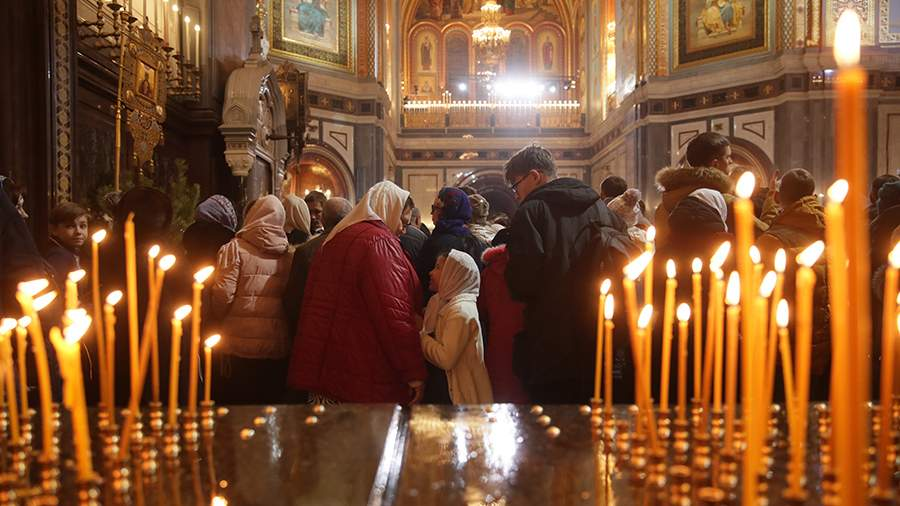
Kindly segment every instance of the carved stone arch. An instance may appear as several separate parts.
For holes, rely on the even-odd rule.
[[[487,199],[491,207],[490,214],[494,215],[501,212],[506,214],[511,218],[514,214],[517,207],[515,196],[508,186],[503,169],[499,167],[491,167],[465,171],[461,176],[457,178],[453,185],[458,187],[469,186],[473,188]]]
[[[742,138],[734,137],[728,137],[731,144],[733,161],[736,165],[744,167],[751,170],[759,181],[767,181],[774,168],[774,165],[762,148],[750,141]]]
[[[288,179],[285,186],[285,191],[303,197],[305,192],[304,184],[313,187],[317,184],[332,190],[332,196],[346,198],[352,202],[355,202],[356,191],[351,170],[346,161],[335,149],[326,144],[312,143],[305,146],[300,160],[292,159],[287,168]]]

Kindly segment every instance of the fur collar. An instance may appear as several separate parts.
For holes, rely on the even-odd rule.
[[[659,171],[656,176],[656,184],[664,191],[673,191],[683,187],[706,188],[716,190],[724,194],[732,192],[733,184],[728,175],[717,169],[704,167],[668,167]]]
[[[482,255],[482,260],[484,264],[488,264],[498,260],[503,261],[508,260],[507,246],[504,244],[501,245],[487,248]]]

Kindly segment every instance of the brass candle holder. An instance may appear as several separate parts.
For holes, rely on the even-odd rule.
[[[29,408],[26,412],[20,413],[20,432],[22,441],[27,451],[30,451],[33,441],[33,425],[32,421],[35,414],[36,413],[34,409]]]
[[[690,450],[690,435],[689,430],[690,426],[687,420],[680,419],[676,419],[674,423],[674,443],[673,441],[674,458],[675,462],[683,465],[688,463]]]
[[[667,483],[666,465],[667,451],[662,447],[649,451],[649,471],[647,477],[647,482],[650,488],[658,495],[665,491]]]
[[[157,441],[161,440],[163,434],[164,418],[163,406],[161,402],[157,401],[153,401],[149,403],[149,422],[148,422],[150,433],[150,437]]]
[[[57,457],[49,458],[42,456],[38,458],[39,472],[40,489],[43,494],[54,495],[58,493],[60,485],[59,479],[60,475],[59,461]]]
[[[119,458],[119,446],[120,440],[118,424],[110,423],[100,430],[101,451],[107,463],[113,463]]]
[[[632,438],[628,461],[627,465],[630,472],[630,482],[636,486],[643,486],[647,480],[648,450],[646,444],[646,436],[641,433],[637,433]]]
[[[202,401],[200,404],[200,427],[204,434],[212,432],[215,427],[215,405],[214,401]]]
[[[26,480],[28,473],[28,454],[25,447],[22,443],[10,443],[7,448],[8,453],[10,460],[10,467],[11,475],[16,478],[17,483],[21,483]]]
[[[119,498],[127,497],[129,495],[131,488],[131,472],[127,460],[120,455],[115,462],[110,473],[110,480],[114,494]]]
[[[716,478],[716,483],[719,489],[725,491],[729,501],[733,498],[739,482],[738,461],[735,451],[731,449],[726,448],[721,451],[717,477]]]
[[[163,442],[163,453],[167,460],[176,460],[180,454],[180,437],[178,427],[170,424],[167,424],[164,429]]]
[[[100,500],[99,479],[90,479],[88,480],[79,480],[76,484],[76,495],[78,506],[100,506]]]
[[[711,438],[708,432],[702,431],[694,434],[694,448],[691,465],[692,467],[692,477],[696,488],[709,485],[711,481],[711,472],[713,460],[712,455]]]
[[[182,417],[182,423],[183,435],[185,442],[194,445],[199,441],[199,426],[197,413],[185,412]]]
[[[669,439],[672,434],[672,421],[670,417],[671,413],[669,409],[660,409],[658,413],[657,428],[657,432],[660,442],[663,446],[667,446]]]

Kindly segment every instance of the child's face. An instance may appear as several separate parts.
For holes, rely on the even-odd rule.
[[[73,222],[66,224],[59,224],[50,226],[50,233],[65,246],[72,248],[80,248],[84,243],[87,237],[88,223],[87,216],[82,216],[77,218]]]
[[[439,292],[439,284],[443,269],[446,259],[445,255],[438,258],[434,268],[430,273],[430,289],[434,292]]]

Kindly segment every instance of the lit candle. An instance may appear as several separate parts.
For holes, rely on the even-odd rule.
[[[207,403],[211,403],[212,364],[212,348],[220,341],[221,336],[217,334],[211,336],[204,341],[205,363],[204,401]]]
[[[162,289],[164,284],[165,274],[175,264],[175,257],[172,255],[166,255],[160,259],[154,284],[154,291],[150,296],[150,301],[145,318],[145,323],[143,331],[143,339],[149,339],[152,353],[156,359],[151,361],[152,379],[152,396],[153,402],[160,402],[160,394],[159,390],[160,386],[159,375],[160,364],[158,358],[158,325],[157,320]]]
[[[21,438],[19,424],[19,417],[18,404],[16,398],[16,388],[14,374],[14,368],[12,356],[12,348],[10,343],[12,335],[12,331],[17,327],[17,323],[16,319],[6,318],[0,322],[0,351],[2,355],[3,380],[5,384],[5,392],[7,397],[9,413],[9,422],[11,438],[11,443],[17,445],[21,443]]]
[[[190,347],[189,390],[188,413],[192,415],[196,413],[198,384],[197,381],[199,371],[198,360],[200,342],[201,320],[201,294],[204,287],[203,283],[208,279],[215,269],[213,266],[208,266],[201,269],[194,274],[194,278],[192,298],[191,343]]]
[[[659,448],[658,443],[658,437],[655,418],[651,396],[649,382],[645,381],[643,374],[637,374],[639,381],[636,386],[635,391],[643,404],[642,409],[646,421],[651,450],[655,451]],[[638,345],[635,349],[636,353],[635,361],[639,368],[645,368],[650,366],[642,361],[640,355],[640,342],[649,338],[648,329],[653,313],[653,308],[649,305],[645,305],[642,309],[637,321],[638,341]]]
[[[763,270],[762,259],[760,251],[756,245],[751,245],[749,249],[749,256],[753,266],[753,271],[754,275],[753,280],[753,287],[759,286],[762,279],[762,274]]]
[[[850,360],[849,367],[838,366],[849,374],[840,379],[845,385],[839,392],[847,398],[836,400],[841,413],[833,417],[835,458],[840,502],[844,504],[862,504],[867,498],[866,473],[860,473],[865,464],[869,430],[864,402],[868,399],[869,377],[869,358],[871,330],[869,318],[861,316],[870,314],[869,222],[867,218],[867,194],[869,172],[867,158],[868,142],[865,91],[868,74],[859,65],[861,30],[859,17],[853,9],[845,9],[838,21],[835,31],[834,56],[839,68],[835,84],[835,170],[838,176],[848,181],[850,190],[846,202],[847,265],[848,284],[843,303],[848,305],[849,314],[859,316],[850,320],[835,335],[852,343],[846,356],[836,355],[837,361]]]
[[[27,329],[31,322],[31,317],[25,316],[18,320],[16,330],[16,352],[19,380],[19,395],[21,402],[21,412],[23,416],[29,417],[28,387],[27,384],[27,362],[26,358],[27,342]]]
[[[134,213],[129,213],[124,226],[124,231],[126,270],[126,282],[129,336],[130,379],[132,391],[136,388],[139,373],[138,354],[138,306],[137,283],[135,237]]]
[[[201,28],[199,24],[194,24],[195,40],[195,49],[194,60],[195,64],[199,69],[200,63],[200,34]]]
[[[660,413],[668,413],[669,407],[669,381],[671,362],[671,353],[672,329],[675,317],[675,293],[677,288],[676,269],[674,261],[669,259],[666,264],[666,269],[667,277],[665,291],[662,346],[660,390]]]
[[[735,259],[741,282],[741,298],[748,306],[741,320],[740,334],[746,338],[742,340],[741,365],[741,385],[747,385],[747,360],[748,354],[746,337],[753,333],[752,307],[757,285],[755,274],[756,270],[753,260],[759,260],[759,250],[755,252],[757,258],[753,258],[754,226],[754,206],[751,198],[755,189],[756,181],[754,174],[748,170],[742,174],[735,186],[735,192],[738,198],[733,203],[736,243]],[[747,390],[744,386],[742,390],[742,404],[746,405],[746,396]]]
[[[91,455],[90,434],[81,365],[80,350],[80,340],[91,324],[91,318],[85,314],[64,330],[64,340],[58,328],[51,329],[50,338],[56,349],[61,371],[65,385],[65,389],[69,394],[67,406],[71,414],[76,464],[78,480],[84,482],[94,478]]]
[[[798,411],[805,410],[809,400],[810,369],[812,336],[813,293],[817,277],[812,269],[825,249],[823,241],[817,241],[804,250],[797,258],[798,268],[796,276],[796,309],[795,314],[796,374],[795,378],[796,388],[796,402]],[[796,464],[799,468],[796,472],[805,477],[805,456],[807,424],[805,413],[801,416],[798,412],[798,424],[796,448],[798,453]]]
[[[644,273],[644,305],[651,305],[653,301],[653,265],[651,261]],[[656,229],[654,226],[650,226],[646,233],[647,240],[645,244],[645,252],[653,253],[655,249],[654,243],[656,234]]]
[[[781,299],[777,306],[777,320],[779,339],[779,345],[783,370],[785,396],[785,400],[791,449],[790,454],[791,464],[789,465],[788,480],[789,489],[802,492],[802,475],[797,474],[797,468],[796,459],[800,454],[796,446],[802,439],[797,432],[799,428],[798,417],[806,417],[805,409],[797,405],[796,396],[796,387],[794,383],[793,363],[788,331],[789,315],[787,300]]]
[[[106,344],[103,326],[99,323],[103,321],[102,316],[102,309],[100,293],[99,270],[99,245],[107,237],[107,231],[103,228],[91,235],[92,264],[91,267],[91,281],[92,301],[93,321],[95,322],[94,331],[97,341],[99,359],[98,363],[100,396],[101,402],[104,402],[107,388],[105,383],[109,380],[106,375],[107,368],[106,361]]]
[[[156,339],[158,323],[155,317],[148,321],[145,315],[145,327],[149,322],[149,333],[145,332],[144,337],[148,336],[152,336],[151,347],[151,385],[152,399],[154,403],[160,402],[159,356],[158,338]],[[160,245],[152,245],[147,252],[147,271],[148,295],[151,299],[156,296],[157,292],[155,285],[157,275],[156,260],[161,250]]]
[[[50,292],[35,299],[32,298],[46,288],[50,284],[46,279],[18,283],[16,297],[22,309],[24,314],[30,318],[29,328],[38,376],[39,395],[41,407],[42,447],[42,457],[48,461],[54,458],[53,432],[54,424],[50,421],[54,419],[52,408],[52,396],[48,362],[42,329],[37,313],[51,303],[56,298],[56,292]]]
[[[600,400],[600,381],[603,362],[603,346],[604,324],[605,320],[604,315],[605,301],[611,287],[611,279],[606,279],[601,283],[600,290],[600,294],[598,300],[598,307],[595,362],[594,389],[594,395],[593,400],[594,404],[599,404]]]
[[[725,432],[724,449],[730,452],[734,451],[734,422],[737,403],[738,341],[738,328],[741,312],[741,278],[737,272],[732,272],[729,277],[726,293],[726,301],[728,305],[727,314],[727,358]]]
[[[168,31],[169,23],[168,17],[168,13],[169,9],[167,8],[169,0],[163,0],[163,21],[164,37],[167,46],[170,46]],[[177,4],[172,6],[173,10],[177,12]]]
[[[677,420],[682,423],[686,423],[687,385],[687,364],[688,346],[687,342],[688,338],[688,325],[691,315],[691,310],[688,304],[683,303],[678,306],[677,313],[677,317],[679,324],[678,361],[678,399]]]
[[[191,312],[191,306],[187,305],[178,308],[174,313],[174,317],[171,321],[172,332],[170,370],[169,379],[169,397],[168,424],[173,427],[177,426],[178,387],[179,379],[180,345],[182,333],[182,322]]]
[[[612,385],[612,344],[614,325],[613,321],[614,311],[614,296],[611,294],[606,298],[604,310],[605,321],[604,354],[604,391],[605,413],[610,417],[612,413],[613,396]]]
[[[119,289],[108,294],[103,308],[106,331],[107,346],[106,349],[107,357],[105,362],[107,367],[106,375],[107,379],[105,393],[108,412],[111,421],[115,421],[115,365],[116,361],[115,352],[115,326],[116,320],[115,311],[115,307],[123,297],[123,293]]]
[[[722,316],[722,301],[724,286],[723,275],[721,268],[727,258],[731,248],[731,243],[727,241],[721,244],[711,259],[709,266],[711,275],[709,280],[710,286],[709,293],[706,343],[704,352],[703,387],[703,426],[705,427],[709,419],[709,408],[711,396],[716,398],[713,402],[714,408],[717,412],[721,410],[721,363],[722,347],[721,338]],[[714,383],[713,379],[714,373],[716,377]]]
[[[77,283],[81,281],[86,276],[86,270],[80,269],[68,273],[65,285],[65,309],[68,310],[77,309],[79,303]]]
[[[693,320],[693,350],[694,354],[693,359],[693,397],[696,402],[700,402],[701,398],[702,337],[702,278],[703,261],[699,258],[694,258],[692,262],[692,300],[693,308],[692,312]]]
[[[879,431],[878,440],[877,487],[879,491],[889,493],[892,488],[893,461],[892,456],[893,431],[891,430],[893,417],[892,405],[894,380],[894,351],[897,332],[896,306],[893,302],[898,289],[898,269],[900,269],[900,243],[897,243],[889,256],[889,262],[885,274],[882,337],[882,357],[880,385],[881,407],[880,417],[882,430]]]
[[[766,376],[765,393],[766,405],[771,404],[774,392],[774,381],[778,343],[776,319],[777,303],[772,303],[770,308],[767,344],[767,353],[765,366]],[[774,301],[780,301],[783,295],[784,277],[784,272],[786,268],[786,253],[784,249],[779,248],[776,253],[774,264],[776,276],[775,285],[773,292],[770,299]]]
[[[635,285],[636,281],[652,261],[653,252],[644,252],[636,259],[627,265],[623,270],[624,275],[623,280],[623,288],[625,301],[626,317],[629,327],[629,332],[633,339],[637,332],[637,320],[638,316],[637,301]]]
[[[189,31],[191,19],[190,16],[185,15],[183,18],[183,26],[182,45],[180,49],[184,59],[185,63],[190,63],[190,33]]]

